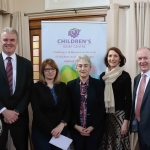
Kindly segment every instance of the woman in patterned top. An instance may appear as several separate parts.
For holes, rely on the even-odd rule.
[[[71,108],[71,115],[70,128],[71,136],[73,139],[74,150],[98,150],[98,149],[102,135],[102,126],[103,118],[105,113],[104,98],[104,91],[102,81],[93,78],[89,75],[91,68],[91,63],[90,58],[86,55],[81,55],[76,58],[76,69],[78,72],[79,76],[80,77],[76,79],[69,82],[68,81],[67,88],[69,93]]]
[[[41,67],[40,74],[40,78],[39,82],[35,83],[33,87],[31,99],[31,103],[33,111],[32,135],[32,140],[34,148],[34,150],[60,150],[60,149],[50,144],[49,145],[49,141],[53,135],[56,138],[58,138],[60,134],[67,135],[67,124],[70,118],[70,108],[68,98],[68,94],[67,92],[65,83],[61,82],[60,83],[58,66],[57,65],[53,59],[47,59],[42,62]]]
[[[125,65],[126,59],[118,48],[114,47],[111,47],[107,52],[107,53],[104,59],[105,64],[107,67],[105,72],[104,72],[100,75],[100,79],[103,79],[105,82],[104,98],[106,111],[107,115],[106,116],[106,122],[105,126],[106,126],[102,142],[102,150],[130,150],[130,146],[128,129],[128,125],[130,117],[131,105],[132,101],[131,92],[131,80],[130,75],[121,68],[121,67]]]

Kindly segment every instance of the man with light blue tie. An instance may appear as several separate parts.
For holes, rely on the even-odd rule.
[[[150,150],[150,80],[149,82],[150,76],[150,49],[146,47],[141,47],[137,52],[137,62],[139,67],[141,71],[141,73],[135,77],[134,82],[133,99],[133,103],[132,107],[131,116],[130,131],[133,132],[138,132],[138,136],[139,140],[140,150]]]

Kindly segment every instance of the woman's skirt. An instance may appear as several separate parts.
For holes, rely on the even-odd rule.
[[[129,133],[128,133],[125,135],[121,135],[120,130],[121,132],[121,126],[122,126],[125,115],[125,112],[123,111],[116,111],[114,114],[110,113],[108,113],[106,117],[105,132],[103,136],[102,145],[102,150],[131,150],[130,145],[129,137]]]

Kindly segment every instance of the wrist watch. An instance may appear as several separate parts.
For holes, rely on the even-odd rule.
[[[67,125],[67,123],[63,120],[61,120],[61,123],[64,123],[65,128]]]

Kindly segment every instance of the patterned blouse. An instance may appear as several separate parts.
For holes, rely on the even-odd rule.
[[[80,94],[81,98],[80,109],[80,118],[81,126],[85,128],[86,128],[86,124],[87,114],[87,100],[86,102],[87,98],[88,94],[87,95],[89,83],[89,78],[84,84],[80,79],[80,84],[79,82],[80,86]]]

